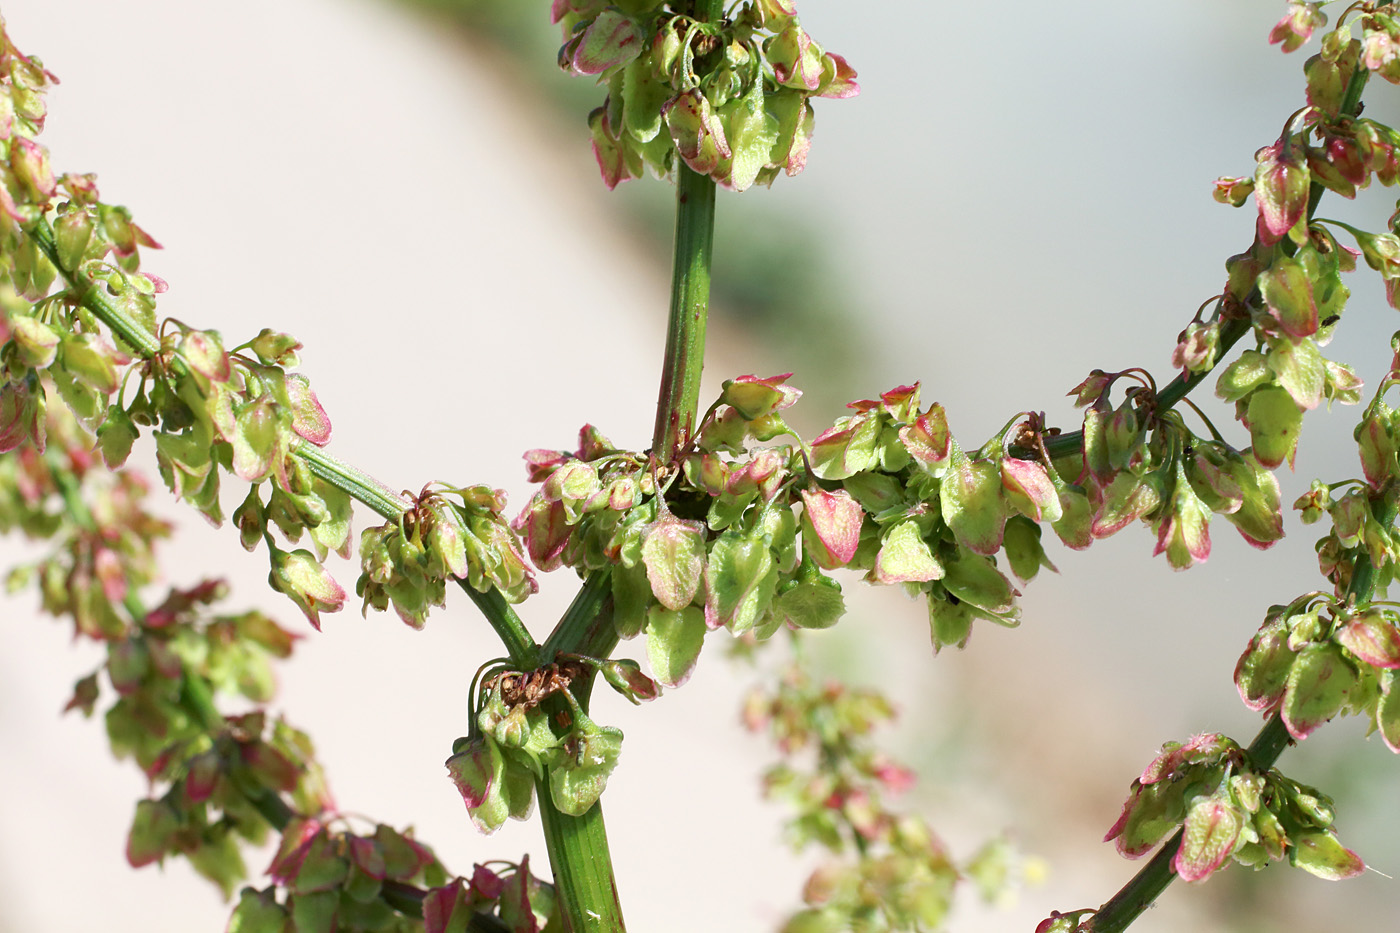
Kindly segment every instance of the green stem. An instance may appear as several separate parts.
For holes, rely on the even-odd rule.
[[[611,613],[611,569],[603,569],[591,573],[541,650],[544,660],[552,660],[557,653],[573,653],[604,659],[610,655],[618,640]]]
[[[483,593],[476,590],[464,579],[455,579],[456,583],[472,600],[485,617],[503,643],[513,663],[517,664],[521,670],[531,670],[541,662],[539,648],[519,617],[497,589],[492,588]]]
[[[667,337],[652,445],[653,462],[663,469],[670,467],[692,441],[696,426],[708,314],[716,184],[682,164],[677,166],[677,208],[672,290]],[[562,813],[552,804],[547,775],[539,783],[538,791],[547,847],[566,924],[571,933],[621,931],[625,929],[614,877],[600,802],[577,818]],[[606,658],[617,641],[609,609],[610,587],[606,571],[593,574],[540,652],[546,662],[561,650]],[[723,0],[702,0],[694,5],[697,19],[716,22],[723,13]],[[592,682],[579,684],[575,697],[585,708]]]
[[[682,163],[677,168],[677,211],[671,304],[665,353],[652,446],[653,458],[663,467],[671,464],[692,440],[696,424],[708,312],[715,201],[715,183],[708,176],[700,175]]]
[[[1118,933],[1126,928],[1160,896],[1176,877],[1172,863],[1183,839],[1184,829],[1178,831],[1130,881],[1079,928],[1082,933]],[[1266,770],[1271,768],[1292,740],[1280,715],[1275,711],[1246,750],[1255,768]],[[1367,602],[1374,597],[1375,569],[1363,548],[1355,560],[1347,597],[1354,605]],[[1169,408],[1179,401],[1208,374],[1203,372],[1180,375],[1157,395],[1158,409]],[[1353,116],[1357,113],[1369,71],[1358,66],[1353,72],[1344,93],[1341,113]],[[1217,361],[1251,329],[1248,320],[1230,320],[1222,328]],[[1046,440],[1052,457],[1068,454],[1082,446],[1082,432]],[[1392,498],[1382,502],[1377,520],[1387,527],[1394,524],[1400,508]],[[1310,186],[1306,216],[1311,220],[1326,189],[1318,182]]]
[[[397,521],[411,504],[408,498],[355,467],[336,458],[323,449],[303,441],[295,445],[292,453],[304,461],[314,475],[340,490],[389,521]]]
[[[625,929],[608,846],[601,801],[597,802],[581,816],[574,817],[563,813],[553,804],[547,775],[536,784],[546,844],[568,933],[619,933]]]

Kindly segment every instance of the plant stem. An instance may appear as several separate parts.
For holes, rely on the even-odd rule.
[[[1092,916],[1079,926],[1080,933],[1118,933],[1128,927],[1176,878],[1172,863],[1183,838],[1183,829],[1177,831],[1136,875]],[[1246,751],[1256,769],[1265,770],[1272,768],[1283,751],[1292,741],[1279,713],[1275,712],[1250,744]],[[1355,560],[1347,597],[1352,604],[1364,604],[1374,597],[1375,569],[1363,548]],[[1207,376],[1207,372],[1180,374],[1158,394],[1157,405],[1162,410],[1175,404]],[[1344,93],[1341,112],[1349,117],[1357,114],[1369,71],[1358,66],[1353,72]],[[1217,361],[1240,339],[1252,329],[1247,319],[1226,321],[1221,331]],[[1082,431],[1046,440],[1053,457],[1071,453],[1082,446]],[[1392,497],[1381,502],[1377,520],[1386,527],[1393,525],[1400,510]],[[1315,181],[1310,187],[1306,217],[1311,220],[1326,189]],[[1261,300],[1256,291],[1251,300]],[[1284,240],[1284,248],[1289,249],[1290,241]]]
[[[613,624],[611,608],[611,570],[606,569],[592,572],[541,649],[543,660],[550,661],[559,653],[574,653],[597,658],[609,657],[618,640]],[[587,709],[586,699],[575,694],[575,698]]]
[[[700,175],[682,163],[677,166],[677,209],[671,304],[665,353],[652,446],[654,461],[662,467],[669,466],[688,445],[694,434],[703,364],[710,289],[710,272],[715,206],[715,183],[708,176]]]
[[[547,776],[536,783],[546,844],[561,908],[569,933],[621,933],[625,928],[608,846],[601,801],[597,802],[581,816],[570,816],[558,810],[551,797]]]
[[[664,472],[692,442],[696,424],[708,316],[716,186],[711,178],[695,173],[682,163],[677,166],[676,220],[672,288],[667,337],[651,452],[654,464]],[[541,814],[551,864],[567,927],[572,933],[621,931],[625,929],[599,802],[578,818],[562,814],[553,804],[546,775],[538,784]],[[618,640],[611,621],[609,575],[602,571],[591,576],[542,649],[542,660],[549,661],[559,650],[606,658]],[[723,0],[701,0],[695,4],[696,19],[716,22],[723,14]],[[591,680],[578,685],[575,699],[586,707]]]

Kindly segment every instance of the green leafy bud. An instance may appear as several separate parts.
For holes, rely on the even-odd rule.
[[[724,132],[723,124],[707,99],[698,89],[693,88],[672,98],[663,108],[662,112],[677,153],[693,171],[706,176],[717,168],[722,160],[731,158],[732,152]]]
[[[1187,479],[1182,462],[1178,459],[1175,469],[1176,476],[1168,510],[1159,521],[1157,542],[1154,555],[1166,553],[1169,565],[1175,570],[1183,570],[1208,559],[1211,546],[1209,532],[1210,511],[1196,495]]]
[[[635,58],[626,65],[623,74],[623,127],[627,133],[640,142],[649,142],[658,136],[664,123],[660,110],[673,94],[669,82],[658,79],[653,53]]]
[[[13,136],[9,138],[10,147],[10,166],[15,176],[24,186],[36,205],[46,207],[46,202],[56,193],[56,182],[46,149],[31,139],[20,136]]]
[[[712,543],[705,571],[706,586],[705,622],[711,629],[724,625],[734,634],[739,634],[754,627],[767,611],[775,593],[778,573],[767,542],[758,536],[746,535],[731,530],[723,533]]]
[[[1400,447],[1395,436],[1389,411],[1370,410],[1354,431],[1365,476],[1373,490],[1381,490],[1397,472],[1397,451]]]
[[[324,891],[309,894],[293,895],[288,898],[288,905],[291,911],[293,928],[299,933],[334,933],[340,904],[340,894],[336,891]]]
[[[249,347],[263,364],[285,368],[295,368],[300,360],[295,352],[303,347],[302,343],[290,335],[272,330],[264,327],[255,338],[249,343]]]
[[[615,565],[611,573],[611,583],[614,606],[613,613],[614,624],[620,638],[629,639],[641,633],[647,625],[647,610],[652,605],[653,593],[644,564],[637,562],[631,567],[621,564]]]
[[[901,428],[898,435],[901,442],[912,458],[928,469],[940,464],[949,457],[951,438],[944,408],[936,403],[930,406],[929,410]]]
[[[999,462],[987,459],[970,460],[955,444],[940,489],[941,517],[963,545],[977,554],[992,555],[1000,549],[1008,508],[1003,496],[1003,484]]]
[[[583,75],[598,74],[636,58],[646,48],[645,37],[639,25],[630,17],[615,9],[604,9],[561,51],[561,57],[568,52],[567,68],[574,74]]]
[[[964,647],[970,635],[974,614],[969,605],[930,593],[927,601],[930,626],[930,633],[935,655],[944,647],[949,646]]]
[[[83,333],[79,334],[65,334],[61,340],[64,367],[77,382],[104,396],[108,396],[115,392],[120,383],[119,366],[125,364],[129,358],[115,349],[106,339],[96,334]]]
[[[1305,410],[1314,409],[1322,399],[1327,386],[1328,376],[1327,361],[1322,357],[1313,338],[1304,338],[1295,344],[1284,340],[1275,342],[1268,354],[1270,368],[1275,372],[1278,384],[1285,389],[1298,407]]]
[[[591,730],[575,734],[572,758],[565,764],[554,767],[549,773],[551,798],[560,811],[572,816],[580,816],[589,810],[604,791],[609,776],[616,766],[623,738],[622,732],[614,727],[596,727]]]
[[[337,890],[348,876],[349,862],[337,854],[334,842],[327,831],[322,830],[310,842],[291,885],[291,891],[295,894],[307,894],[316,892]]]
[[[1042,528],[1024,516],[1010,517],[1005,528],[1003,548],[1012,571],[1022,582],[1028,582],[1034,578],[1042,567],[1058,572],[1054,565],[1048,558],[1041,543]]]
[[[778,135],[769,156],[769,165],[781,166],[788,176],[794,176],[803,170],[814,130],[815,116],[804,92],[790,88],[780,87],[776,92],[767,96],[766,101],[767,110],[778,118]],[[758,181],[765,181],[761,173]]]
[[[1260,241],[1265,245],[1272,245],[1284,237],[1304,216],[1309,196],[1310,174],[1305,161],[1298,156],[1299,145],[1289,146],[1286,138],[1271,146],[1262,149],[1256,154],[1255,195],[1259,210],[1258,228]]]
[[[667,687],[681,686],[689,677],[698,659],[707,630],[705,614],[697,607],[686,607],[678,611],[667,610],[655,605],[646,613],[647,655],[654,678]]]
[[[298,436],[319,447],[324,446],[330,442],[332,430],[330,419],[319,402],[306,377],[294,373],[287,375],[286,380],[292,429]]]
[[[127,460],[132,446],[139,433],[136,427],[124,410],[114,405],[109,407],[106,419],[97,431],[98,446],[102,454],[104,463],[112,470],[119,469]]]
[[[311,553],[303,549],[287,552],[272,547],[272,569],[269,575],[269,585],[293,599],[314,627],[320,631],[319,611],[338,611],[344,603],[345,592],[329,573]]]
[[[235,430],[231,441],[233,453],[232,467],[235,474],[246,481],[257,483],[268,477],[283,454],[283,425],[275,402],[269,395],[262,395],[236,409]]]
[[[564,505],[561,501],[550,501],[542,492],[536,494],[512,523],[512,527],[523,535],[530,558],[538,569],[548,572],[561,566],[561,555],[570,538],[571,531]]]
[[[676,611],[689,606],[699,588],[705,564],[705,529],[701,522],[680,520],[666,511],[654,522],[643,529],[642,557],[655,598],[666,609]]]
[[[762,170],[769,165],[773,147],[777,140],[780,127],[778,119],[766,110],[762,81],[756,81],[745,95],[731,100],[720,108],[720,115],[727,127],[726,134],[732,153],[728,184],[736,190],[742,192],[754,184]]]
[[[1296,739],[1304,739],[1321,725],[1342,711],[1359,685],[1357,672],[1346,660],[1337,645],[1313,644],[1303,648],[1289,670],[1281,710],[1282,718],[1290,734]]]
[[[858,546],[864,514],[859,503],[845,489],[832,492],[814,487],[801,491],[804,507],[802,522],[804,553],[824,569],[833,569],[846,565],[854,556]]]
[[[483,736],[471,742],[461,751],[448,758],[446,764],[450,777],[462,796],[472,821],[480,832],[488,835],[501,827],[509,814],[509,803],[503,791],[505,760],[497,743],[489,737]]]
[[[1276,815],[1268,807],[1261,807],[1253,816],[1253,824],[1260,843],[1269,858],[1276,859],[1281,858],[1287,850],[1289,843],[1288,834]]]
[[[1007,501],[1023,515],[1035,522],[1042,521],[1052,523],[1062,518],[1062,507],[1059,495],[1044,466],[1039,463],[1005,456],[1000,462],[1002,485],[1006,491]]]
[[[1289,643],[1289,631],[1286,621],[1280,617],[1265,622],[1237,663],[1234,680],[1244,704],[1251,709],[1261,711],[1272,708],[1282,699],[1296,655]]]
[[[1358,659],[1371,667],[1381,669],[1400,669],[1400,628],[1395,623],[1394,612],[1373,608],[1355,614],[1334,635],[1334,639]]]
[[[801,396],[801,391],[784,383],[793,373],[784,373],[773,377],[761,378],[751,375],[741,376],[723,383],[721,402],[732,406],[743,419],[751,421],[791,407]]]
[[[775,77],[780,85],[811,92],[815,91],[821,86],[824,51],[800,26],[794,18],[779,32],[765,41],[763,49],[764,56],[774,70]]]
[[[1296,257],[1279,255],[1259,277],[1259,288],[1271,315],[1277,320],[1286,334],[1295,340],[1315,334],[1318,328],[1318,309],[1314,298],[1311,278],[1305,264]]]
[[[1239,358],[1226,367],[1217,381],[1216,395],[1225,401],[1234,402],[1245,398],[1257,388],[1271,381],[1272,376],[1267,357],[1255,350],[1250,349],[1243,352]]]
[[[287,912],[275,899],[275,887],[270,887],[262,891],[258,891],[246,886],[241,892],[239,902],[230,918],[226,933],[284,933],[289,919]]]
[[[774,604],[773,613],[780,623],[798,629],[823,629],[833,625],[845,614],[845,603],[839,583],[819,572],[814,563],[809,563],[800,571],[797,579],[781,590]]]
[[[875,467],[877,463],[876,447],[880,433],[878,420],[873,415],[864,414],[851,418],[841,420],[814,439],[811,444],[811,461],[813,470],[819,478],[829,480],[842,479]]]
[[[1162,503],[1162,480],[1154,473],[1141,476],[1125,471],[1117,474],[1106,487],[1094,490],[1098,501],[1092,528],[1094,538],[1108,537],[1135,521],[1153,513]]]
[[[218,333],[214,331],[187,330],[182,333],[176,348],[178,355],[201,381],[201,388],[206,387],[211,382],[225,382],[231,377],[231,366],[229,357],[224,350]]]
[[[1186,373],[1210,371],[1217,359],[1220,333],[1220,324],[1217,320],[1204,324],[1193,322],[1181,333],[1178,343],[1173,352],[1171,362],[1174,367]]]
[[[138,802],[126,846],[126,857],[131,867],[138,868],[156,862],[161,862],[174,843],[176,835],[182,827],[183,821],[180,814],[171,804],[160,800],[146,799]]]
[[[1173,861],[1173,866],[1183,881],[1202,881],[1219,868],[1238,846],[1244,824],[1243,814],[1222,795],[1197,797],[1188,809],[1184,825],[1182,842]]]
[[[44,369],[51,365],[56,357],[60,339],[58,332],[43,322],[28,314],[13,314],[8,317],[9,336],[19,361],[25,366],[37,369]]]
[[[1213,193],[1214,199],[1221,203],[1228,204],[1235,207],[1240,207],[1254,191],[1255,185],[1253,178],[1231,177],[1222,176],[1216,180]]]
[[[91,211],[80,208],[73,208],[62,213],[55,220],[53,226],[59,261],[64,270],[71,272],[76,271],[87,258],[88,251],[93,242],[95,219]]]
[[[1110,829],[1104,841],[1113,841],[1120,854],[1128,858],[1136,858],[1145,854],[1177,827],[1185,818],[1184,781],[1160,780],[1145,784],[1135,781],[1130,795],[1118,820]]]
[[[8,452],[17,448],[26,441],[32,441],[37,452],[43,452],[46,442],[45,395],[38,387],[38,381],[31,377],[22,382],[6,382],[0,389],[0,453]]]
[[[1302,421],[1302,411],[1285,388],[1277,385],[1264,385],[1250,394],[1244,422],[1250,431],[1254,455],[1261,465],[1270,468],[1276,467],[1286,460],[1292,465]]]
[[[945,576],[941,583],[951,595],[987,614],[988,618],[1003,624],[1015,625],[1020,620],[1015,598],[1019,593],[996,567],[993,560],[973,554],[960,553],[956,560],[945,562]]]
[[[935,557],[924,537],[917,521],[907,520],[893,525],[883,536],[882,545],[870,576],[876,583],[887,584],[910,582],[923,582],[943,578],[944,572],[943,567]]]
[[[604,662],[599,668],[606,682],[634,704],[655,699],[660,695],[660,690],[655,681],[643,674],[637,662],[627,659],[615,659]]]
[[[1357,854],[1341,845],[1332,831],[1294,833],[1288,852],[1291,864],[1325,880],[1340,880],[1361,874],[1366,866]]]

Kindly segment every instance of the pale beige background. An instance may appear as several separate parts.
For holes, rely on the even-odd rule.
[[[610,221],[580,121],[541,125],[537,106],[494,80],[487,62],[434,25],[362,0],[266,0],[233,6],[158,0],[4,0],[10,35],[60,75],[46,139],[60,168],[98,172],[106,198],[125,204],[167,248],[146,261],[172,284],[161,311],[241,339],[270,324],[306,341],[305,367],[335,422],[334,452],[399,487],[436,479],[500,484],[525,501],[521,450],[569,444],[579,424],[593,420],[620,444],[647,444],[667,281]],[[885,356],[869,392],[916,379],[949,407],[955,432],[975,445],[1020,407],[1072,418],[1059,397],[1093,366],[1147,365],[1164,374],[1175,333],[1221,281],[1221,259],[1249,241],[1249,218],[1208,200],[1214,175],[1243,172],[1297,104],[1299,69],[1261,41],[1283,4],[1192,0],[1144,4],[867,5],[805,0],[806,26],[861,70],[862,99],[819,104],[820,130],[806,176],[744,196],[819,207],[841,265],[856,277]],[[1085,554],[1053,554],[1065,575],[1030,587],[1022,631],[978,630],[968,652],[930,658],[921,608],[890,592],[857,597],[851,620],[819,647],[900,696],[906,754],[925,774],[916,799],[960,854],[1007,825],[1053,866],[1049,882],[1001,914],[962,904],[954,930],[1028,930],[1049,910],[1099,903],[1132,869],[1099,842],[1131,779],[1163,740],[1217,728],[1247,739],[1256,727],[1229,685],[1230,668],[1267,606],[1319,585],[1306,531],[1291,520],[1283,553],[1256,555],[1219,522],[1215,560],[1183,578],[1146,559],[1151,540],[1138,528]],[[180,864],[133,873],[120,856],[133,801],[145,790],[133,766],[111,762],[99,723],[57,716],[74,681],[98,662],[23,598],[9,602],[0,639],[0,931],[184,931],[221,929],[228,909]],[[690,684],[649,708],[599,707],[629,738],[606,802],[625,910],[634,931],[768,929],[793,903],[807,866],[788,859],[778,837],[780,811],[755,799],[765,750],[733,724],[745,679],[710,657]],[[389,617],[332,616],[286,669],[280,707],[315,737],[342,807],[398,824],[413,823],[450,865],[544,851],[534,824],[476,837],[441,766],[463,723],[467,681],[493,641],[463,599],[416,634]],[[1393,784],[1394,762],[1347,723],[1309,742],[1367,755],[1340,818],[1343,837],[1395,874]],[[235,583],[234,605],[259,604],[298,626],[295,610],[265,589],[266,561],[170,505],[183,530],[167,554],[171,583],[215,571]],[[1305,920],[1340,905],[1360,925],[1368,904],[1393,914],[1400,892],[1374,874],[1339,889],[1278,869],[1251,890]],[[1393,321],[1369,278],[1356,284],[1358,338],[1337,352],[1374,380]],[[1226,892],[1224,879],[1173,892],[1136,930],[1182,930]],[[1354,470],[1344,427],[1310,422],[1304,442],[1339,451],[1340,466],[1307,453],[1290,488]],[[788,369],[719,329],[709,377]],[[571,594],[560,578],[523,612],[540,635]],[[1318,782],[1336,770],[1300,751],[1284,765]]]

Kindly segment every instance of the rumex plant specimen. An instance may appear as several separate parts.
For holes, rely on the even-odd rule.
[[[1184,570],[1210,554],[1209,519],[1221,513],[1253,544],[1266,548],[1283,534],[1282,501],[1273,470],[1293,458],[1304,411],[1364,399],[1357,375],[1320,353],[1345,310],[1344,275],[1363,257],[1389,283],[1399,240],[1318,217],[1321,196],[1394,181],[1394,131],[1360,115],[1360,95],[1372,72],[1391,80],[1395,26],[1390,6],[1357,4],[1342,13],[1307,66],[1308,103],[1258,155],[1254,176],[1220,181],[1221,200],[1258,207],[1253,245],[1228,263],[1226,289],[1203,305],[1172,355],[1179,377],[1160,388],[1144,370],[1094,371],[1071,392],[1085,413],[1079,430],[1059,431],[1036,412],[1018,413],[979,447],[952,438],[944,409],[905,385],[858,403],[828,430],[804,441],[783,420],[800,394],[786,376],[733,378],[706,412],[697,403],[715,183],[741,189],[802,168],[813,117],[809,97],[853,95],[855,72],[807,35],[790,4],[775,1],[722,10],[706,4],[554,4],[565,31],[560,64],[606,83],[606,101],[589,117],[598,164],[608,185],[650,170],[677,180],[677,263],[665,372],[651,449],[625,451],[588,426],[570,450],[532,450],[525,459],[540,491],[514,515],[490,486],[433,484],[399,495],[329,456],[330,422],[295,363],[296,341],[268,328],[240,343],[154,314],[162,281],[140,270],[140,250],[156,244],[123,210],[103,203],[90,176],[56,176],[35,137],[42,124],[43,67],[7,46],[6,277],[3,424],[13,524],[56,545],[32,570],[49,608],[110,648],[104,676],[80,681],[73,706],[93,710],[105,681],[119,697],[106,717],[115,748],[140,763],[159,794],[138,806],[127,857],[138,865],[178,853],[230,889],[243,875],[235,840],[281,833],[269,887],[240,893],[235,929],[307,929],[620,927],[597,802],[620,755],[621,733],[589,718],[588,697],[595,676],[639,702],[686,680],[710,631],[723,627],[746,644],[835,623],[844,612],[838,568],[925,598],[935,648],[966,644],[977,621],[1015,625],[1018,588],[1048,565],[1043,528],[1077,549],[1143,520],[1171,566]],[[359,598],[419,626],[455,582],[479,605],[507,652],[469,688],[473,714],[446,763],[475,824],[487,830],[541,807],[556,886],[534,880],[526,860],[452,879],[410,834],[341,817],[320,786],[305,736],[258,713],[229,718],[212,705],[215,690],[266,698],[265,659],[291,650],[288,632],[257,614],[211,614],[217,585],[173,591],[152,609],[140,598],[161,526],[139,511],[139,489],[121,468],[137,434],[153,434],[164,483],[214,521],[230,520],[249,549],[267,548],[271,583],[317,624],[348,597],[319,561],[351,546],[350,500],[370,506],[385,522],[361,532]],[[1380,597],[1391,576],[1395,454],[1384,380],[1356,431],[1364,479],[1318,484],[1298,505],[1305,519],[1331,518],[1318,555],[1332,592],[1309,592],[1271,611],[1236,674],[1244,701],[1272,718],[1250,745],[1211,734],[1169,745],[1138,779],[1111,835],[1126,856],[1141,855],[1182,826],[1126,893],[1101,909],[1052,915],[1045,929],[1119,929],[1171,874],[1200,881],[1233,859],[1253,866],[1282,858],[1329,878],[1359,871],[1359,859],[1336,840],[1327,798],[1272,769],[1280,750],[1343,711],[1366,713],[1394,746],[1390,672],[1398,665],[1393,612]],[[852,868],[816,877],[792,929],[935,927],[959,868],[925,826],[884,810],[877,792],[904,782],[900,771],[857,747],[879,707],[846,692],[813,690],[797,673],[751,710],[788,748],[820,747],[823,767],[806,782],[771,782],[794,800],[813,839],[854,853]],[[511,608],[532,593],[534,572],[568,565],[584,579],[577,601],[541,646]],[[1199,431],[1177,405],[1217,367],[1216,393],[1236,404],[1243,429]],[[1319,4],[1292,4],[1275,37],[1295,47],[1323,23]],[[651,673],[609,657],[619,637],[644,636]],[[220,491],[229,473],[249,490],[227,517]],[[826,715],[845,725],[833,736],[811,726]]]

